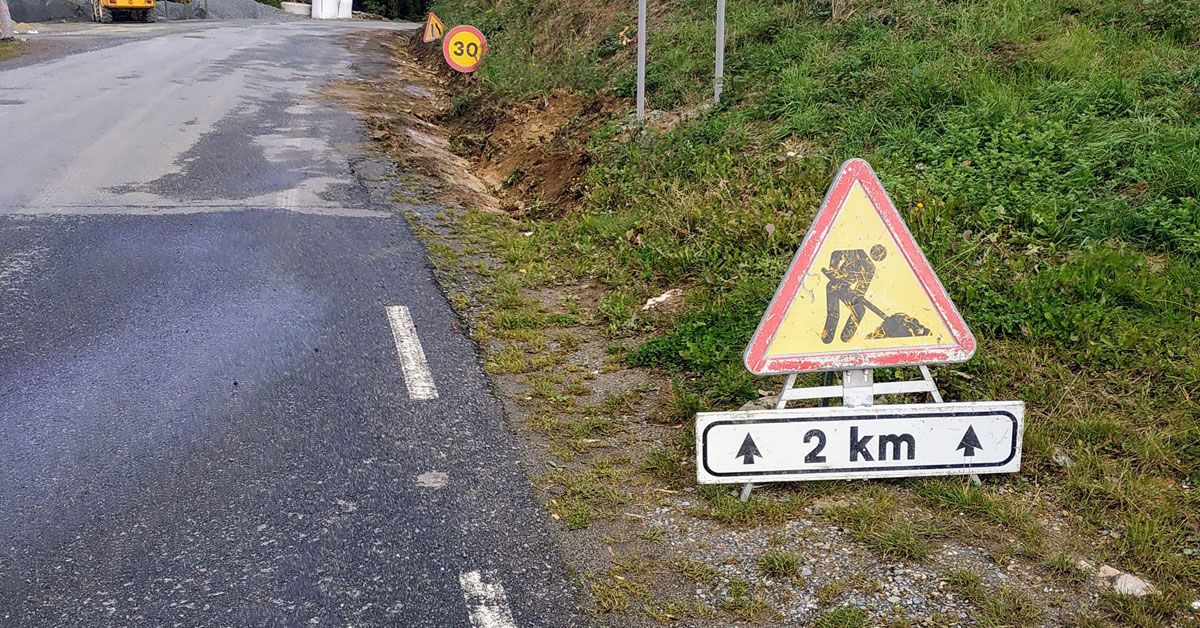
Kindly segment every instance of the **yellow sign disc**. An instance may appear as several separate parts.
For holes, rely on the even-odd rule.
[[[443,55],[448,64],[454,69],[460,72],[467,73],[475,71],[479,66],[487,50],[487,42],[483,34],[475,26],[461,25],[450,30],[443,39]]]

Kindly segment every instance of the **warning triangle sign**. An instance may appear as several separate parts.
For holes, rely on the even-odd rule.
[[[751,373],[762,375],[967,361],[975,351],[975,339],[941,284],[867,161],[853,158],[842,165],[813,222],[745,352],[744,363]]]
[[[429,12],[425,24],[423,36],[423,43],[429,43],[438,40],[444,35],[446,29],[445,25],[433,12]]]

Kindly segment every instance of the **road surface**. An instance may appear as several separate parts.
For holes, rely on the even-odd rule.
[[[0,70],[0,527],[0,626],[296,625],[449,627],[566,626],[578,624],[574,593],[518,462],[517,447],[479,366],[478,357],[432,277],[422,248],[400,216],[389,210],[388,164],[370,156],[359,121],[320,94],[323,83],[351,75],[351,55],[338,44],[343,34],[376,25],[293,22],[168,28],[123,43]]]

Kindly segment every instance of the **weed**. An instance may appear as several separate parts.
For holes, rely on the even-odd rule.
[[[1079,566],[1077,562],[1073,560],[1064,553],[1061,552],[1056,554],[1044,563],[1045,567],[1050,571],[1066,581],[1075,584],[1080,584],[1086,581],[1089,575],[1087,571]]]
[[[681,453],[677,450],[658,447],[649,452],[641,468],[652,474],[655,478],[669,486],[680,486],[689,476],[689,470]]]
[[[733,614],[744,621],[757,622],[775,616],[776,612],[762,596],[752,593],[749,583],[742,579],[735,579],[729,582],[727,595],[721,603],[721,608]]]
[[[843,583],[836,581],[831,581],[820,587],[817,592],[817,596],[818,602],[822,605],[827,605],[846,592],[846,587]]]
[[[524,352],[518,348],[513,346],[509,346],[497,352],[490,354],[487,359],[486,366],[487,371],[494,374],[507,374],[524,372],[529,369],[529,364],[525,358]]]
[[[648,528],[640,535],[640,538],[645,541],[653,543],[661,543],[665,538],[665,533],[661,527],[656,525]]]
[[[569,529],[575,530],[587,527],[596,519],[597,515],[589,503],[582,499],[576,498],[564,498],[560,500],[551,500],[550,505],[551,512],[558,516]]]
[[[796,580],[800,578],[801,558],[796,554],[785,551],[776,551],[761,556],[758,560],[758,568],[765,576],[778,580]]]
[[[844,606],[827,612],[818,617],[813,624],[814,628],[864,628],[869,625],[867,613],[862,609],[857,607]]]
[[[878,532],[873,532],[868,535],[869,543],[889,555],[900,559],[913,560],[921,560],[927,558],[931,553],[931,548],[927,539],[935,534],[927,524],[907,523],[901,522],[893,524]]]
[[[670,382],[657,402],[651,417],[657,422],[667,424],[678,424],[694,418],[697,413],[703,410],[704,406],[702,399],[696,394],[688,390],[677,382]]]
[[[459,313],[463,313],[467,311],[471,304],[469,296],[461,292],[453,292],[448,295],[448,300],[455,311]]]
[[[1168,620],[1187,606],[1187,598],[1177,591],[1169,590],[1162,594],[1142,597],[1123,596],[1110,592],[1104,592],[1101,601],[1101,608],[1123,625],[1147,628],[1170,624]]]
[[[597,612],[602,613],[613,613],[629,610],[631,599],[647,601],[651,598],[649,589],[645,585],[620,576],[615,575],[599,581],[595,581],[590,584],[592,595],[592,602]]]
[[[20,50],[19,42],[12,40],[0,41],[0,61],[6,60],[14,57],[18,55]]]
[[[930,521],[922,521],[904,517],[900,513],[893,497],[883,490],[865,492],[855,504],[834,506],[824,509],[824,514],[843,526],[857,539],[893,557],[911,560],[920,560],[929,556],[932,551],[929,541],[943,533],[941,527]]]
[[[675,564],[684,576],[697,583],[707,586],[714,586],[719,580],[720,576],[716,569],[701,561],[690,559],[681,559]]]
[[[715,485],[705,485],[700,487],[699,493],[702,502],[696,509],[697,514],[728,524],[739,525],[768,522],[783,521],[802,511],[805,505],[802,500],[795,496],[779,498],[756,493],[746,502],[742,502],[729,488]]]
[[[997,628],[1011,626],[1019,627],[1040,625],[1042,611],[1033,600],[1010,587],[1003,587],[988,593],[985,600],[981,605],[982,614],[980,620],[980,625]]]
[[[983,599],[985,594],[985,590],[982,577],[978,574],[965,568],[955,568],[948,573],[946,577],[947,583],[953,591],[967,599],[972,601],[977,602]]]
[[[593,438],[615,434],[620,428],[618,424],[610,418],[604,417],[588,416],[569,424],[568,429],[568,434],[574,438]]]

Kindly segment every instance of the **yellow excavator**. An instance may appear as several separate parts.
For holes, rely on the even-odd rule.
[[[92,0],[95,22],[110,23],[123,20],[145,22],[151,22],[151,14],[155,6],[156,0]]]

